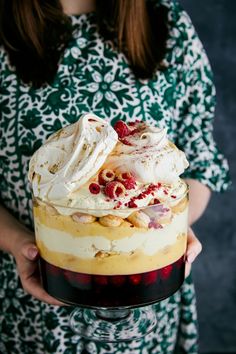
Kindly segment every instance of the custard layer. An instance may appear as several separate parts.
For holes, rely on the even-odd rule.
[[[41,240],[37,240],[37,244],[41,257],[50,263],[56,266],[73,271],[90,274],[110,275],[131,274],[147,272],[153,270],[159,269],[175,262],[185,253],[187,236],[186,234],[179,234],[175,243],[164,248],[151,256],[146,255],[141,251],[137,251],[125,254],[125,253],[120,254],[98,253],[98,255],[90,259],[86,259],[63,253],[50,251]]]
[[[92,236],[90,237],[101,235],[111,241],[125,238],[130,237],[138,233],[145,233],[150,230],[145,228],[136,227],[129,222],[125,218],[119,227],[107,227],[102,225],[97,221],[90,224],[86,224],[75,222],[70,216],[58,214],[51,214],[51,210],[45,205],[43,206],[38,206],[34,207],[34,216],[36,223],[44,225],[49,228],[55,230],[63,231],[75,237],[83,237]],[[176,223],[178,215],[184,213],[187,218],[188,208],[188,202],[186,198],[174,207],[175,211],[170,222],[172,224],[174,219]],[[183,222],[182,224],[183,228],[184,226]],[[166,227],[167,225],[163,226]],[[186,223],[187,226],[187,220]]]

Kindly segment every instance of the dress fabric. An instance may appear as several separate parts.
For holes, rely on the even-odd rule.
[[[165,58],[166,70],[157,72],[152,80],[139,80],[135,78],[124,55],[116,51],[109,42],[105,42],[97,30],[94,13],[71,16],[73,24],[73,37],[61,60],[54,82],[39,89],[34,89],[29,85],[22,83],[9,63],[8,56],[4,48],[0,47],[0,193],[1,203],[23,223],[29,227],[33,225],[32,214],[31,191],[27,177],[29,160],[33,153],[52,133],[70,123],[77,121],[81,114],[90,111],[113,123],[120,119],[126,121],[143,120],[162,128],[167,127],[169,139],[186,153],[190,166],[184,177],[195,178],[215,191],[224,191],[229,183],[227,162],[217,148],[212,135],[212,120],[214,116],[215,98],[215,90],[212,80],[212,73],[206,54],[189,18],[176,1],[162,1],[162,5],[168,7],[169,36],[168,41],[168,50]],[[113,344],[88,341],[75,335],[68,326],[68,319],[73,307],[54,307],[40,302],[24,292],[20,284],[13,258],[8,254],[0,251],[0,354],[32,354],[54,353],[75,354],[85,353],[96,354],[112,353],[141,354],[173,354],[175,349],[177,353],[196,354],[198,337],[194,287],[190,276],[184,283],[180,290],[167,299],[155,305],[158,318],[158,326],[155,330],[138,341]]]

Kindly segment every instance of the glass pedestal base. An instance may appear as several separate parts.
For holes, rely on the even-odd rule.
[[[157,317],[152,305],[149,306],[131,309],[124,308],[116,309],[85,309],[75,308],[70,317],[70,326],[73,332],[89,340],[101,342],[110,342],[129,341],[138,339],[154,330],[157,324]]]

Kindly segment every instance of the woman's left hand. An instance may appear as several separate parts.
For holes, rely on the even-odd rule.
[[[195,235],[191,227],[189,227],[188,232],[187,247],[186,256],[185,273],[185,277],[187,277],[190,273],[191,269],[191,265],[195,259],[200,253],[202,250],[202,245],[198,239]]]

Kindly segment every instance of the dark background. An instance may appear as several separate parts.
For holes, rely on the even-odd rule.
[[[203,217],[193,228],[203,244],[203,252],[193,267],[193,271],[197,294],[200,337],[200,347],[201,353],[236,353],[236,219],[236,194],[235,190],[236,172],[235,156],[236,152],[236,126],[235,122],[236,114],[236,0],[179,0],[190,16],[209,57],[214,73],[218,100],[214,128],[214,135],[218,145],[228,159],[233,183],[232,189],[224,194],[214,194],[207,210]]]

